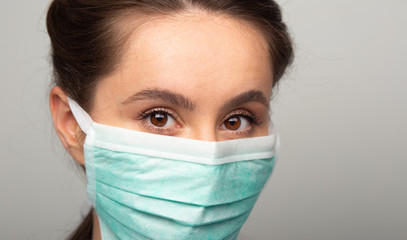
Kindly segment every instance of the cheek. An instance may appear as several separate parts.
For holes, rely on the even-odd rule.
[[[265,136],[269,135],[270,131],[269,132],[271,122],[267,119],[266,124],[265,124],[257,129],[254,135],[255,136]]]

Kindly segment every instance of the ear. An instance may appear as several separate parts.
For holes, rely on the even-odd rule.
[[[74,117],[68,104],[67,97],[63,90],[57,86],[51,89],[49,99],[50,109],[53,121],[54,126],[57,134],[61,142],[65,148],[75,160],[79,163],[84,166],[83,142],[83,138],[80,137],[84,135]]]

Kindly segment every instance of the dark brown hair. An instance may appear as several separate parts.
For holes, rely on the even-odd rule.
[[[47,28],[51,41],[51,54],[54,71],[54,83],[62,88],[68,96],[75,100],[86,110],[91,110],[94,91],[99,79],[113,71],[119,62],[121,54],[134,26],[124,26],[123,21],[126,16],[136,16],[142,20],[146,20],[150,17],[174,14],[192,10],[199,10],[209,13],[226,15],[246,22],[256,27],[263,35],[268,42],[273,72],[273,86],[278,82],[293,59],[293,51],[291,39],[282,18],[281,10],[276,2],[272,0],[54,0],[50,5],[47,17]],[[77,231],[82,232],[90,227],[81,226]],[[70,239],[86,239],[86,237],[78,237],[74,234]],[[90,214],[86,223],[92,225]]]
[[[131,27],[124,31],[118,27],[121,19],[126,16],[133,15],[147,18],[154,15],[167,15],[197,9],[216,14],[224,14],[247,22],[257,27],[264,35],[269,44],[270,53],[274,76],[274,85],[278,82],[293,59],[292,43],[285,24],[283,23],[280,9],[277,3],[271,0],[113,0],[54,0],[50,5],[47,17],[47,28],[51,41],[51,54],[54,70],[54,82],[64,90],[66,94],[76,101],[86,110],[90,110],[95,87],[99,79],[113,70],[118,62],[124,46],[131,32]]]

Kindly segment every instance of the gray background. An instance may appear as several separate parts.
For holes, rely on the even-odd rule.
[[[296,42],[296,62],[282,83],[273,105],[273,118],[279,128],[282,140],[281,155],[271,179],[242,232],[242,239],[262,239],[283,240],[308,239],[312,240],[333,239],[399,240],[407,238],[407,160],[405,150],[407,131],[406,67],[407,61],[407,25],[407,1],[397,0],[380,1],[376,0],[280,0],[285,16]],[[23,0],[19,1],[2,1],[0,12],[1,35],[0,40],[1,115],[0,138],[0,239],[61,239],[75,227],[80,219],[80,209],[85,199],[85,180],[61,146],[54,133],[48,112],[47,93],[51,77],[48,56],[49,43],[45,28],[45,17],[48,0]]]

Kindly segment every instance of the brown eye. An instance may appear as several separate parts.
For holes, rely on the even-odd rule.
[[[224,124],[225,128],[229,130],[233,130],[234,131],[239,129],[241,125],[241,119],[238,117],[234,117],[227,119],[225,123]]]
[[[166,113],[160,112],[155,113],[151,114],[150,119],[151,124],[152,124],[157,127],[162,127],[166,125],[168,121],[168,115]]]

